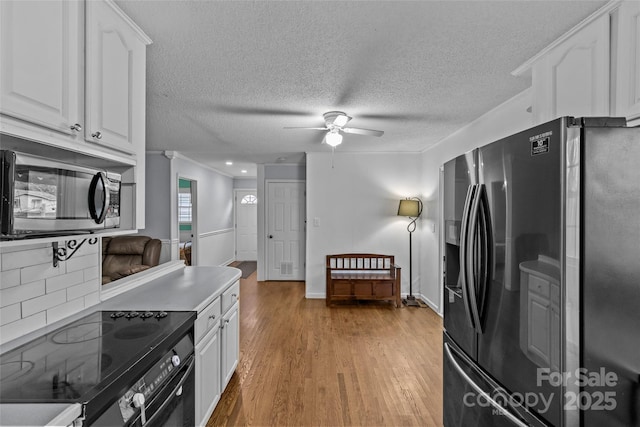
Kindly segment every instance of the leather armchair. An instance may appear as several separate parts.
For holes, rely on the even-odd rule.
[[[117,236],[115,237],[106,237],[102,239],[102,285],[158,265],[161,251],[161,241],[147,236]]]

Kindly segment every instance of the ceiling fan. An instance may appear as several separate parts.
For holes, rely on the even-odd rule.
[[[337,111],[331,111],[323,114],[325,122],[325,127],[286,127],[283,129],[297,129],[320,130],[327,130],[324,140],[330,147],[335,147],[341,143],[343,138],[341,132],[352,134],[371,136],[379,137],[383,135],[384,131],[348,127],[344,127],[352,118],[343,112]]]

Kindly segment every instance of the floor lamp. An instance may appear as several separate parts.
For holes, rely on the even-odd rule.
[[[409,234],[409,286],[410,284],[409,295],[402,302],[407,306],[420,307],[420,304],[416,300],[412,293],[412,234],[416,228],[416,222],[422,213],[423,205],[422,201],[418,197],[416,197],[400,200],[398,211],[398,216],[404,216],[408,217],[412,220],[407,227]]]

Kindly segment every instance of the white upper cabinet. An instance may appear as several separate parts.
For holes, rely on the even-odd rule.
[[[152,42],[137,25],[111,0],[70,1],[64,0],[30,1],[0,0],[0,34],[1,38],[0,69],[0,131],[5,134],[58,147],[92,156],[134,165],[145,155],[145,94],[146,46]]]
[[[0,58],[0,113],[75,137],[82,134],[82,73],[80,68],[83,43],[81,3],[73,1],[0,1],[0,35],[1,39]]]
[[[609,106],[610,91],[609,60],[610,45],[609,28],[609,15],[605,14],[554,47],[545,55],[533,64],[532,73],[534,123],[541,123],[562,116],[608,116],[610,111]]]
[[[145,108],[145,76],[146,46],[150,41],[121,11],[110,2],[87,1],[86,6],[86,104],[85,116],[86,120],[85,136],[86,140],[129,153],[136,152],[135,147],[141,139],[144,144]]]
[[[531,72],[532,84],[532,109],[535,125],[562,116],[609,116],[626,117],[629,123],[640,124],[640,2],[636,0],[611,1],[583,21],[517,69],[511,73],[516,76]]]
[[[616,49],[613,53],[615,58],[615,73],[614,78],[616,89],[615,93],[614,112],[615,116],[625,116],[629,120],[640,119],[640,1],[624,1],[612,17],[617,29],[614,33]]]

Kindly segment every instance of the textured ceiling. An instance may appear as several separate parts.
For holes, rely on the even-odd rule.
[[[234,176],[242,176],[239,169],[248,169],[247,176],[255,176],[255,163],[301,162],[304,152],[329,151],[321,131],[285,130],[283,126],[323,126],[322,112],[339,109],[354,117],[348,126],[384,130],[383,138],[347,135],[337,151],[420,152],[531,85],[528,77],[513,77],[510,72],[603,5],[605,1],[410,1],[183,1],[115,0],[118,5],[155,41],[147,49],[147,150],[173,150]],[[236,163],[231,168],[223,163],[229,159]]]

